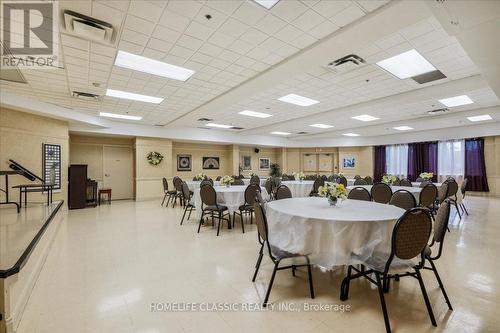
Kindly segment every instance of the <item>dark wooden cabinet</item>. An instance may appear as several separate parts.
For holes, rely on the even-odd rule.
[[[68,201],[68,205],[69,209],[78,209],[87,207],[87,165],[80,165],[72,164],[69,168],[69,178]]]

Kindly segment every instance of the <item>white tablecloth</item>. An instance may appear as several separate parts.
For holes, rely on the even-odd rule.
[[[463,196],[460,188],[459,186],[457,193],[457,203],[460,204],[463,202]],[[419,182],[411,182],[412,186],[417,187],[419,187],[421,183]],[[438,189],[443,184],[441,183],[433,183]]]
[[[298,180],[294,180],[296,181],[282,181],[282,184],[287,186],[290,190],[293,198],[308,197],[313,188],[314,181],[308,180],[303,180],[302,182]]]
[[[260,185],[261,187],[265,185],[266,179],[267,178],[260,178]],[[250,183],[250,179],[243,178],[245,179],[242,179],[245,185],[249,185]]]
[[[200,188],[201,181],[186,181],[186,183],[191,191],[193,191]],[[214,186],[219,186],[220,182],[218,181],[214,181]]]
[[[347,181],[347,186],[353,186],[356,179],[350,178],[348,178]]]
[[[295,198],[272,201],[266,204],[266,212],[269,228],[269,240],[272,245],[292,253],[308,254],[313,263],[324,269],[331,269],[338,265],[357,264],[350,256],[354,253],[366,259],[375,251],[390,252],[390,246],[392,231],[397,219],[403,215],[404,210],[394,206],[355,200],[346,200],[333,207],[329,205],[327,198],[309,197],[307,198]]]
[[[244,193],[247,186],[232,186],[228,187],[224,186],[213,186],[217,193],[217,203],[226,206],[231,214],[235,211],[237,211],[239,207],[245,203]],[[193,192],[194,198],[194,202],[196,209],[196,216],[200,218],[202,210],[201,212],[202,203],[199,188]],[[261,188],[261,193],[263,198],[266,198],[268,196],[265,188]]]
[[[401,186],[391,186],[392,191],[393,193],[399,190],[406,190],[413,194],[415,198],[417,205],[419,202],[419,198],[422,188],[418,187],[413,187],[407,186],[409,187]],[[371,193],[371,189],[373,185],[360,185],[356,186],[348,186],[347,189],[349,191],[355,187],[362,187],[366,189]]]

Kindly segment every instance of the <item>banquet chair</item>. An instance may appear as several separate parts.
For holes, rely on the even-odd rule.
[[[425,180],[421,182],[420,183],[419,187],[422,188],[426,186],[426,185],[433,184],[432,181],[428,180]]]
[[[164,195],[161,205],[162,207],[164,203],[166,198],[168,197],[167,204],[166,202],[166,207],[168,207],[170,200],[174,198],[177,192],[176,190],[169,190],[168,186],[168,182],[166,178],[162,178]]]
[[[354,178],[355,180],[362,179],[360,175],[355,175]]]
[[[289,181],[295,181],[296,180],[294,175],[287,175]],[[284,178],[283,180],[285,180]]]
[[[438,192],[437,196],[436,201],[438,205],[442,204],[447,197],[448,191],[448,184],[449,183],[445,182],[441,184],[442,185],[438,188]]]
[[[184,204],[182,198],[183,198],[182,191],[182,180],[180,177],[176,176],[173,179],[173,183],[176,190],[176,193],[174,197],[173,198],[173,206],[171,207],[175,207],[177,202],[177,200],[178,198],[181,206]]]
[[[354,186],[363,185],[368,185],[368,183],[366,182],[367,181],[361,178],[358,178],[357,180],[356,178],[353,184]]]
[[[368,185],[373,185],[373,178],[369,176],[367,176],[364,178]]]
[[[423,178],[419,177],[414,181],[417,182],[422,182],[425,180]]]
[[[445,183],[447,183],[448,186],[447,197],[454,206],[455,207],[460,219],[461,219],[461,215],[460,211],[458,207],[457,200],[458,184],[452,177],[451,179],[447,179]]]
[[[273,183],[271,178],[267,178],[264,186],[268,194],[269,198],[267,199],[272,200],[274,199],[273,187]]]
[[[276,190],[275,195],[275,199],[278,200],[290,198],[292,198],[292,194],[290,189],[285,185],[280,185]]]
[[[317,178],[314,180],[313,187],[313,188],[309,195],[310,197],[313,196],[318,196],[319,187],[324,186],[325,180],[324,180],[321,178]]]
[[[462,195],[462,201],[460,204],[460,205],[462,209],[465,214],[469,215],[469,214],[466,208],[464,201],[466,193],[466,189],[468,181],[467,177],[466,179],[465,177],[462,183],[461,182],[460,191],[461,193],[458,195]]]
[[[384,183],[376,183],[372,186],[371,190],[371,194],[372,200],[378,203],[382,203],[386,204],[390,202],[392,195],[392,190],[390,186]]]
[[[207,184],[200,188],[200,195],[202,203],[201,207],[201,211],[202,211],[199,223],[198,232],[199,234],[201,226],[203,222],[203,218],[207,215],[211,217],[213,222],[216,217],[218,219],[217,236],[219,236],[220,228],[223,221],[227,221],[229,227],[231,224],[231,217],[227,207],[223,205],[219,205],[217,202],[217,194],[213,186]],[[227,218],[223,218],[225,214],[227,214]]]
[[[208,179],[203,179],[200,183],[200,189],[203,186],[208,184],[209,185],[213,186],[214,184],[212,179],[206,178]]]
[[[254,204],[255,218],[258,230],[258,238],[261,245],[257,262],[255,268],[255,272],[251,282],[255,282],[265,249],[270,258],[274,264],[274,267],[263,304],[263,308],[267,306],[268,301],[275,277],[277,270],[292,269],[292,275],[295,276],[295,272],[297,268],[307,266],[310,294],[311,298],[314,299],[314,292],[311,267],[310,261],[307,255],[292,253],[282,250],[274,246],[269,243],[269,231],[266,216],[261,200],[257,199]],[[303,258],[305,262],[304,264],[296,264],[293,262],[286,266],[280,266],[281,260],[295,259],[299,258]]]
[[[250,184],[255,184],[260,186],[260,180],[259,176],[254,175],[254,177],[253,175],[250,179]]]
[[[370,194],[368,190],[363,187],[355,187],[349,191],[347,198],[349,199],[356,200],[371,201],[372,199]]]
[[[400,186],[408,187],[412,187],[412,183],[407,179],[405,178],[406,179],[402,179],[400,182]]]
[[[322,175],[321,178],[322,179],[325,181],[327,181],[328,177],[326,175]]]
[[[394,186],[400,186],[400,180],[397,176],[395,180],[392,184]]]
[[[245,185],[243,180],[241,179],[237,179],[235,178],[232,184],[232,185],[239,186]]]
[[[282,181],[289,181],[290,180],[288,175],[284,174],[282,176]]]
[[[191,213],[195,210],[195,206],[193,202],[192,201],[192,196],[193,196],[192,192],[190,192],[189,188],[186,182],[182,182],[181,187],[182,187],[183,199],[185,203],[185,206],[183,215],[180,224],[182,226],[186,213],[189,212],[187,219],[188,220],[190,219]]]
[[[426,184],[422,189],[419,194],[419,206],[422,207],[427,208],[431,210],[431,212],[434,211],[435,204],[438,193],[438,189],[437,188],[434,184],[430,183],[431,184]]]
[[[413,194],[406,190],[401,189],[393,193],[390,200],[389,204],[407,210],[409,210],[417,206],[415,198]]]
[[[337,183],[340,184],[344,185],[344,187],[347,187],[347,179],[345,177],[341,176],[342,177],[337,178]]]
[[[348,298],[350,281],[358,278],[363,277],[377,286],[386,329],[387,332],[391,332],[391,328],[384,293],[389,291],[389,284],[391,279],[407,276],[413,277],[417,279],[424,299],[431,322],[433,326],[437,326],[430,302],[425,287],[420,271],[424,267],[425,261],[425,250],[431,233],[432,223],[429,211],[423,208],[414,208],[407,211],[399,218],[394,227],[391,239],[391,253],[375,253],[366,260],[353,254],[353,259],[360,261],[369,269],[362,271],[351,265],[348,266],[347,274],[341,283],[340,299],[345,302]],[[351,274],[354,269],[355,274]],[[417,259],[418,263],[413,260]]]
[[[220,181],[222,177],[221,176],[217,176],[216,179],[216,181]]]
[[[260,185],[256,184],[249,184],[245,190],[244,195],[245,203],[239,206],[238,211],[233,211],[233,219],[232,223],[234,228],[235,218],[236,220],[236,214],[240,215],[242,230],[243,234],[245,232],[244,227],[243,214],[250,214],[250,223],[253,224],[253,215],[254,209],[253,204],[255,200],[257,192],[261,192]]]
[[[432,270],[434,273],[447,304],[450,310],[453,310],[451,303],[445,290],[444,286],[438,273],[434,262],[440,258],[442,254],[443,246],[444,239],[448,225],[450,213],[450,204],[449,200],[445,200],[438,210],[435,218],[434,227],[434,232],[432,242],[426,247],[425,252],[425,257],[430,263],[431,267],[422,267],[425,269]],[[436,255],[432,255],[432,250],[434,246],[438,247]]]

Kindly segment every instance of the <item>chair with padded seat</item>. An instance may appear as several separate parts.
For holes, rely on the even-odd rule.
[[[255,175],[253,175],[250,179],[250,184],[255,184],[260,186],[260,180],[259,176]]]
[[[417,206],[416,201],[416,200],[413,194],[406,190],[400,189],[402,190],[395,191],[392,195],[389,204],[401,208],[405,210],[409,210]]]
[[[181,187],[182,185],[183,201],[185,202],[184,211],[180,224],[181,225],[183,224],[186,214],[189,212],[187,219],[188,220],[190,219],[191,213],[195,210],[195,206],[192,199],[193,193],[190,191],[188,186],[186,182],[182,182]]]
[[[258,238],[260,245],[259,255],[255,267],[255,271],[251,282],[255,282],[263,257],[265,251],[269,256],[271,260],[274,264],[274,268],[271,277],[263,303],[263,307],[267,307],[270,294],[274,281],[276,273],[279,270],[291,269],[294,277],[296,274],[296,269],[300,267],[307,267],[308,273],[309,289],[311,298],[314,299],[314,293],[311,264],[308,256],[300,254],[292,253],[282,250],[274,246],[269,243],[269,231],[266,217],[263,205],[262,199],[259,194],[258,194],[254,204],[255,218],[258,231]],[[304,260],[304,264],[297,264],[293,262],[285,266],[280,266],[281,262],[292,259],[297,259],[302,257]]]
[[[438,189],[437,188],[434,184],[430,183],[431,184],[426,184],[422,189],[419,194],[419,206],[427,208],[431,210],[432,211],[434,211],[435,204],[438,193]]]
[[[318,190],[319,192],[319,187],[324,186],[325,180],[320,177],[315,179],[313,184],[313,188],[310,193],[309,196],[317,196],[319,195]]]
[[[373,201],[378,203],[382,203],[386,204],[389,203],[392,197],[392,190],[390,186],[384,183],[379,182],[381,183],[375,183],[372,187],[370,193]]]
[[[466,194],[466,189],[468,181],[467,177],[466,179],[465,177],[464,179],[460,186],[460,193],[456,195],[462,195],[462,201],[460,204],[460,206],[465,214],[468,215],[470,215],[469,214],[466,208],[464,201]]]
[[[249,184],[245,190],[244,195],[245,200],[244,204],[240,205],[237,211],[233,211],[233,228],[236,218],[237,213],[240,216],[241,220],[242,232],[245,233],[244,226],[243,214],[250,215],[250,223],[253,224],[253,215],[254,209],[253,204],[255,200],[257,192],[261,192],[260,185],[256,184]]]
[[[347,187],[347,183],[348,183],[347,179],[343,176],[339,177],[338,177],[336,181],[339,185],[340,184],[344,185],[344,187]]]
[[[412,184],[408,179],[404,178],[405,179],[401,179],[400,182],[399,186],[410,187],[412,187]]]
[[[363,179],[367,182],[368,185],[373,185],[373,178],[369,176],[367,176]]]
[[[292,198],[292,194],[290,189],[285,185],[282,184],[276,189],[275,194],[275,200],[279,200],[283,199]]]
[[[461,215],[457,202],[457,194],[459,187],[457,182],[452,178],[448,178],[445,182],[448,186],[447,197],[453,205],[455,207],[460,219],[461,219]]]
[[[217,233],[219,237],[220,227],[223,221],[228,221],[228,228],[231,224],[231,217],[228,208],[225,206],[217,203],[217,194],[212,185],[206,184],[200,188],[200,195],[202,203],[201,208],[201,215],[199,223],[198,232],[199,234],[201,226],[204,222],[204,216],[210,215],[213,223],[216,218],[218,220]],[[223,217],[227,213],[227,218]]]
[[[237,186],[241,186],[245,185],[243,179],[235,178],[234,179],[234,180],[232,184],[233,185]]]
[[[357,180],[356,178],[353,184],[355,186],[368,185],[367,181],[365,179],[359,178]]]
[[[366,188],[362,187],[355,187],[349,191],[347,198],[349,199],[356,200],[370,201],[372,200],[371,196],[369,192]]]
[[[162,207],[166,198],[167,200],[166,207],[168,207],[170,200],[174,198],[177,192],[176,190],[169,190],[167,178],[166,180],[165,176],[162,180],[163,186],[164,196],[161,205]]]

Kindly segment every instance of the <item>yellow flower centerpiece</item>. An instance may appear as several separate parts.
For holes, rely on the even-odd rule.
[[[226,175],[222,177],[220,181],[220,184],[223,186],[229,187],[234,181],[233,177]]]
[[[426,181],[432,180],[433,176],[433,173],[431,172],[424,172],[419,175],[419,177],[425,180]]]
[[[300,180],[298,181],[303,181],[305,178],[305,174],[302,172],[297,172],[295,173],[294,171],[293,175],[295,178],[296,179]]]
[[[388,185],[391,185],[396,182],[397,178],[396,176],[388,174],[387,174],[383,176],[382,181],[384,183]]]
[[[337,203],[339,199],[344,200],[347,198],[347,191],[343,184],[333,183],[327,182],[324,186],[320,186],[318,190],[318,192],[319,196],[327,198],[329,203],[331,206],[335,206]]]

